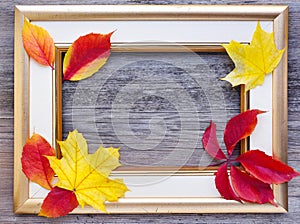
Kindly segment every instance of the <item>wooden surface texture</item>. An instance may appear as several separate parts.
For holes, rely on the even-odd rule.
[[[202,134],[209,124],[210,120],[214,120],[218,127],[218,137],[222,143],[223,132],[226,121],[240,112],[240,100],[239,87],[233,89],[230,83],[220,80],[224,75],[229,73],[233,68],[233,63],[225,52],[221,53],[198,53],[187,51],[188,52],[174,53],[125,53],[113,52],[106,65],[96,74],[90,78],[79,82],[63,82],[62,94],[63,116],[63,140],[73,128],[83,133],[89,145],[90,153],[94,152],[101,143],[105,147],[119,147],[123,166],[173,167],[188,166],[208,166],[212,160],[202,148],[201,138]]]
[[[126,223],[299,223],[300,217],[300,178],[293,180],[289,183],[289,214],[194,214],[184,215],[180,214],[110,215],[71,215],[57,219],[47,219],[33,215],[13,215],[13,205],[13,106],[13,90],[14,72],[13,67],[14,5],[23,4],[78,4],[77,0],[54,0],[50,2],[45,0],[25,0],[5,1],[1,0],[0,5],[1,11],[0,16],[0,223]],[[227,1],[219,1],[213,0],[209,1],[183,0],[161,0],[157,1],[147,0],[105,0],[101,1],[91,0],[84,0],[83,4],[288,4],[290,8],[289,25],[289,83],[288,88],[289,100],[288,109],[289,145],[288,152],[289,164],[300,172],[300,143],[299,139],[300,133],[300,103],[300,65],[299,61],[300,47],[300,2],[279,0],[269,1],[264,0],[256,1],[239,1],[235,0]],[[176,138],[176,129],[180,126],[171,126],[176,122],[177,116],[171,105],[161,102],[159,97],[150,98],[144,97],[135,106],[131,114],[133,120],[131,132],[146,137],[151,134],[148,126],[140,126],[141,122],[148,125],[150,117],[142,122],[139,117],[138,110],[144,110],[147,104],[158,117],[164,116],[171,120],[169,128],[167,123],[167,145]],[[207,64],[211,72],[215,72],[217,76],[229,71],[232,64],[225,54],[213,54]],[[110,131],[111,127],[102,122],[110,118],[104,113],[106,109],[103,102],[107,97],[101,94],[96,97],[96,113],[95,117],[97,126],[97,134],[104,130]],[[228,117],[236,113],[238,105],[238,94],[233,96],[225,96],[225,104],[229,108]],[[64,131],[68,131],[75,124],[70,123],[70,117],[74,112],[70,111],[70,103],[65,100],[64,117],[65,122]],[[67,93],[74,96],[74,85],[64,86],[66,91],[64,99],[68,99]],[[191,88],[194,82],[190,81],[189,90],[191,96],[201,90]],[[116,140],[107,136],[103,141],[109,143]],[[213,65],[212,61],[225,62],[224,65]],[[194,165],[200,161],[189,160],[187,164]],[[145,159],[145,153],[141,151],[139,159]],[[206,122],[211,118],[204,116],[202,122]],[[124,76],[124,80],[120,79],[119,85],[129,78]],[[202,103],[199,108],[207,103],[204,96]],[[234,102],[226,102],[229,97],[234,98]],[[130,152],[125,159],[128,163],[131,156]],[[145,91],[153,94],[153,88]],[[169,105],[167,108],[157,106]],[[206,127],[203,123],[200,130]],[[89,136],[93,142],[93,135]],[[143,146],[147,148],[147,141]],[[155,102],[155,107],[150,106]],[[192,97],[193,102],[197,100]],[[119,53],[118,57],[123,57]],[[154,76],[154,81],[158,78]],[[222,88],[227,88],[225,84]],[[95,144],[99,143],[95,139]],[[171,96],[170,101],[174,100]],[[153,125],[156,125],[155,119]],[[202,107],[201,111],[205,111]]]

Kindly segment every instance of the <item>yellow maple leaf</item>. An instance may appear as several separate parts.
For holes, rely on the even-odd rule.
[[[233,40],[228,44],[221,45],[226,49],[228,54],[235,64],[235,69],[229,73],[226,77],[221,79],[230,82],[232,86],[236,86],[241,84],[245,84],[246,91],[254,88],[259,85],[263,84],[265,76],[270,73],[276,68],[280,61],[284,52],[284,49],[280,50],[277,49],[275,44],[274,37],[274,33],[269,33],[261,29],[259,21],[253,36],[250,44],[244,45],[237,42]]]
[[[106,148],[100,147],[94,154],[88,154],[88,147],[85,138],[76,130],[69,133],[68,138],[64,141],[59,142],[63,158],[58,159],[54,156],[48,156],[49,161],[52,168],[59,178],[59,182],[55,186],[66,189],[74,192],[79,203],[83,208],[85,204],[88,204],[95,208],[106,212],[104,201],[108,201],[113,202],[117,201],[119,197],[123,197],[128,189],[121,179],[109,179],[108,177],[111,171],[120,165],[119,160],[119,149],[113,148]]]

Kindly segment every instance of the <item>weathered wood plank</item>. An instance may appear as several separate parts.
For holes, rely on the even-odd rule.
[[[218,124],[218,137],[222,140],[224,126],[227,118],[239,113],[240,109],[240,98],[239,89],[232,89],[229,83],[219,80],[233,68],[233,64],[226,53],[204,53],[184,52],[182,53],[113,53],[105,66],[96,74],[92,77],[79,83],[69,82],[63,82],[63,134],[65,138],[68,132],[76,128],[85,135],[90,146],[90,152],[94,151],[102,144],[107,147],[111,146],[120,147],[121,160],[124,165],[139,166],[205,166],[213,160],[202,150],[201,136],[211,120]]]

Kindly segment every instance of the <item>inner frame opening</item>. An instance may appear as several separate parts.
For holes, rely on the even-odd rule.
[[[106,65],[92,77],[78,82],[62,81],[62,64],[67,47],[61,47],[57,48],[55,84],[55,128],[56,139],[61,140],[66,138],[68,132],[76,128],[83,133],[89,145],[89,152],[93,153],[101,143],[105,147],[120,147],[120,160],[123,165],[117,171],[136,172],[150,171],[159,172],[175,171],[192,172],[202,172],[216,170],[218,166],[212,166],[214,162],[202,147],[201,138],[204,131],[212,119],[217,125],[217,134],[221,148],[225,151],[225,146],[223,142],[223,131],[228,120],[233,116],[248,109],[249,98],[243,87],[232,88],[230,83],[219,80],[233,69],[233,64],[221,46],[195,45],[175,46],[167,45],[149,45],[141,46],[126,44],[112,46],[112,53]],[[215,93],[214,88],[222,92],[224,97],[222,102],[225,107],[220,107],[219,112],[213,111],[218,109],[218,105],[212,106],[209,98],[216,99],[210,96]],[[247,138],[237,146],[241,150],[235,150],[237,154],[245,152],[249,148]],[[192,109],[188,110],[183,106],[193,103]],[[194,119],[198,117],[200,121],[198,127]],[[89,130],[86,125],[94,122]],[[197,77],[197,74],[205,75],[208,77]],[[57,146],[57,154],[60,158],[60,152]],[[184,93],[186,97],[180,97],[180,93]],[[221,116],[211,116],[212,112]],[[196,143],[190,145],[190,139]],[[194,65],[196,69],[190,70]],[[184,148],[185,142],[188,149]],[[89,114],[90,119],[86,119]],[[183,130],[184,134],[179,133]]]

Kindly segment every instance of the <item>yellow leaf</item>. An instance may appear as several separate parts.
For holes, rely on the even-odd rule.
[[[94,168],[104,176],[108,177],[110,174],[111,170],[113,170],[121,165],[119,162],[119,148],[112,148],[114,147],[107,148],[103,148],[101,145],[98,150],[93,154],[89,154],[87,155],[87,159],[91,166]]]
[[[70,132],[68,138],[64,141],[59,142],[62,154],[62,159],[58,159],[54,156],[47,157],[53,170],[55,171],[60,181],[55,186],[66,189],[74,192],[79,203],[83,208],[87,203],[96,209],[106,211],[104,203],[105,201],[109,201],[113,202],[118,200],[119,197],[123,197],[128,189],[121,179],[116,179],[112,180],[108,178],[111,171],[120,165],[119,160],[119,154],[118,149],[112,148],[105,148],[101,147],[93,154],[88,154],[88,147],[85,139],[77,130]]]
[[[273,71],[278,65],[281,59],[285,49],[279,50],[277,49],[275,44],[274,37],[274,33],[268,33],[261,29],[259,21],[251,41],[250,45],[244,45],[237,42],[233,40],[228,44],[224,44],[223,46],[226,50],[228,54],[235,64],[235,69],[231,72],[224,78],[221,80],[226,80],[232,84],[232,86],[236,86],[241,84],[245,84],[246,91],[254,88],[259,85],[263,84],[265,76]]]

